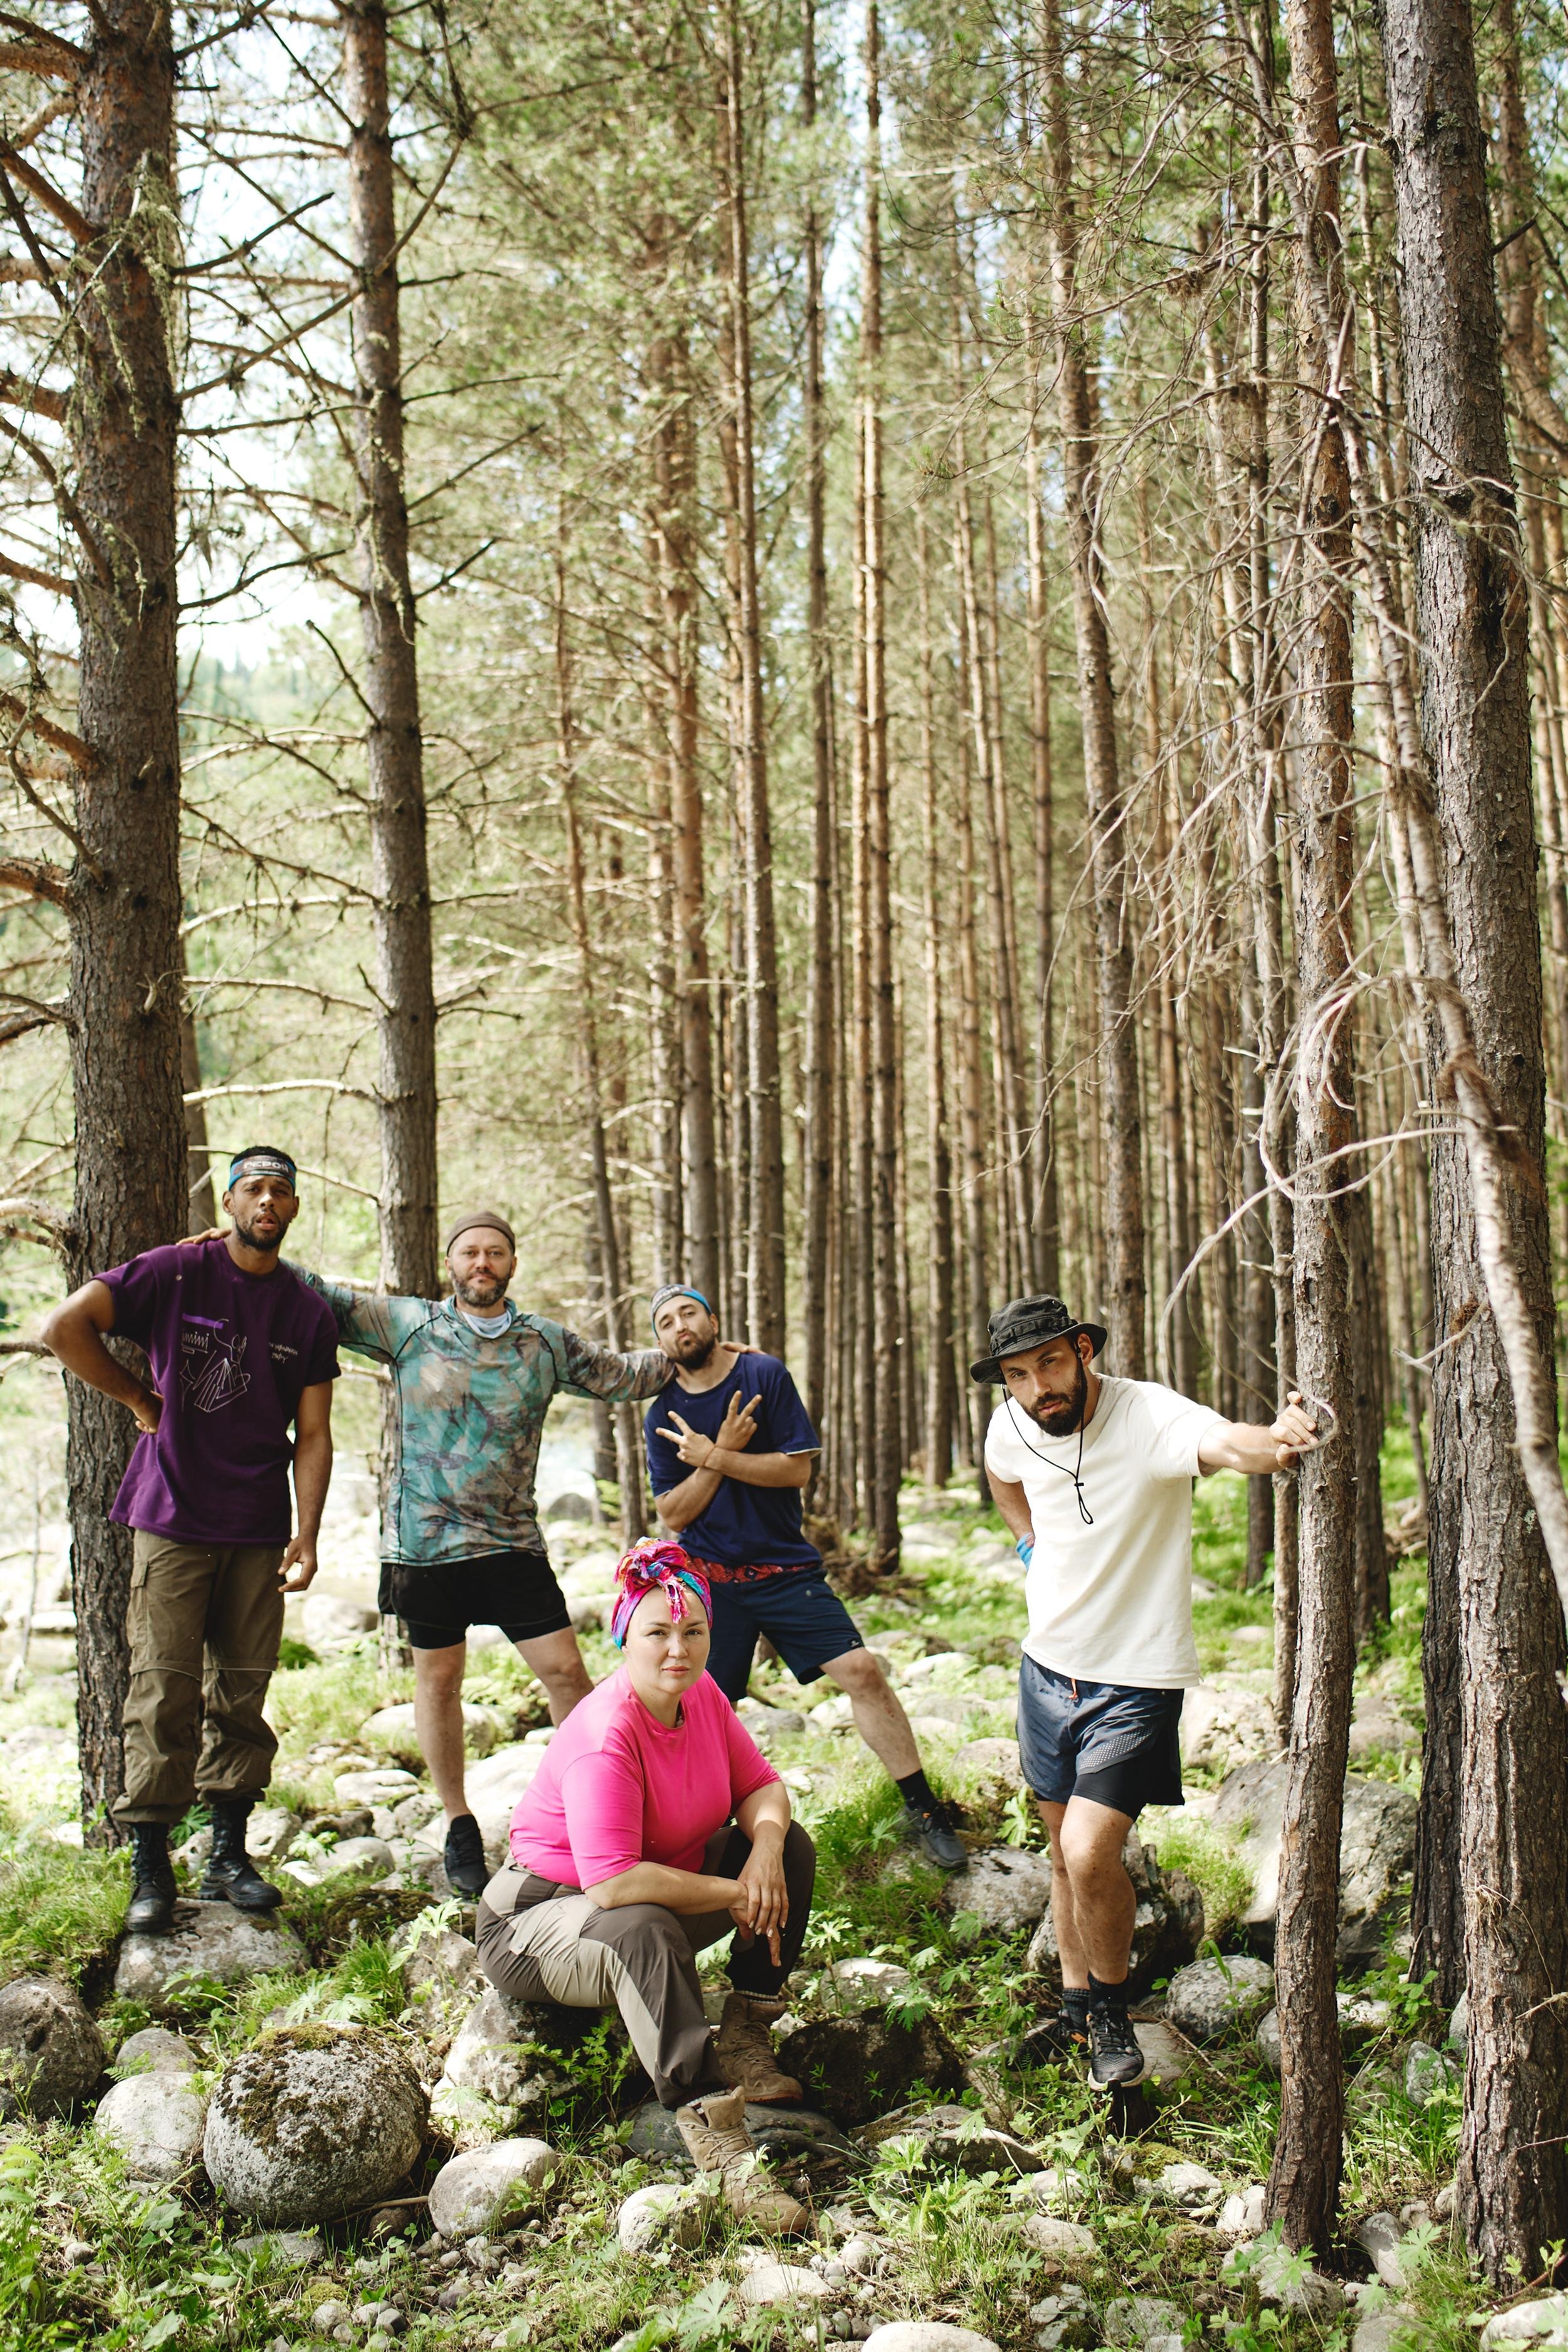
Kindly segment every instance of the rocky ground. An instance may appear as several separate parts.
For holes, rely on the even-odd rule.
[[[962,1491],[907,1496],[904,1580],[858,1609],[968,1829],[970,1871],[944,1883],[896,1841],[896,1801],[857,1743],[844,1701],[763,1669],[743,1708],[819,1843],[818,1908],[780,2044],[811,2105],[752,2112],[756,2138],[816,2217],[816,2236],[783,2247],[746,2242],[689,2167],[614,2021],[509,2006],[477,1977],[468,1915],[444,1886],[435,1804],[413,1743],[407,1678],[383,1666],[355,1562],[298,1611],[271,1706],[281,1740],[277,1781],[253,1842],[289,1894],[275,1923],[188,1900],[172,1939],[124,1939],[125,1867],[74,1833],[68,1652],[39,1643],[0,1721],[0,2342],[308,2352],[331,2345],[645,2351],[867,2341],[875,2352],[979,2352],[1066,2346],[1421,2347],[1568,2339],[1558,2302],[1498,2315],[1467,2275],[1450,2221],[1464,2019],[1436,2016],[1399,1956],[1419,1738],[1419,1559],[1400,1568],[1393,1635],[1361,1674],[1343,1857],[1342,2036],[1351,2086],[1345,2239],[1315,2267],[1286,2257],[1260,2224],[1278,2091],[1270,1966],[1280,1790],[1268,1726],[1268,1596],[1240,1591],[1240,1485],[1217,1480],[1201,1493],[1196,1616],[1207,1680],[1186,1708],[1187,1809],[1146,1815],[1127,1856],[1136,1877],[1143,2084],[1110,2107],[1071,2069],[1021,2064],[1016,2040],[1054,1983],[1048,1868],[1020,1790],[1013,1712],[1021,1572],[997,1526]],[[493,1853],[550,1736],[536,1693],[508,1650],[479,1653],[469,1682],[470,1794]],[[612,1545],[574,1516],[550,1535],[595,1672],[612,1658],[602,1627]],[[194,1822],[181,1856],[194,1887],[203,1845]]]

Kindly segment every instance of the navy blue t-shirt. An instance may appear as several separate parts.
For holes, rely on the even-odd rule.
[[[692,1474],[670,1440],[658,1433],[663,1426],[674,1427],[672,1410],[702,1434],[716,1439],[731,1399],[739,1393],[742,1405],[759,1396],[755,1434],[746,1452],[759,1454],[815,1452],[820,1444],[789,1371],[780,1360],[758,1352],[742,1356],[730,1375],[709,1391],[689,1393],[673,1379],[659,1393],[645,1416],[645,1443],[654,1495],[668,1493]],[[794,1567],[820,1564],[821,1554],[804,1535],[801,1489],[795,1487],[759,1487],[725,1476],[707,1508],[682,1531],[679,1541],[695,1555],[732,1569],[762,1564]]]

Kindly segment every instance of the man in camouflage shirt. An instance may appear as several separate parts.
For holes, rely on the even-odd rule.
[[[558,1391],[615,1403],[657,1395],[674,1370],[659,1349],[620,1355],[514,1307],[506,1296],[516,1265],[514,1230],[497,1211],[468,1210],[451,1223],[444,1244],[454,1295],[443,1301],[367,1293],[292,1268],[332,1309],[342,1346],[388,1366],[394,1385],[393,1457],[383,1510],[381,1609],[404,1620],[416,1659],[416,1733],[447,1815],[446,1873],[454,1888],[477,1895],[488,1880],[481,1836],[466,1798],[461,1696],[468,1625],[496,1623],[543,1685],[552,1721],[559,1725],[591,1687],[561,1589],[550,1566],[536,1516],[534,1486],[544,1414]]]

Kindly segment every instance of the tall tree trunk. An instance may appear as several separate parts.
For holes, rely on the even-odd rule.
[[[381,1279],[387,1289],[432,1297],[438,1288],[436,1034],[426,806],[415,634],[416,610],[409,571],[394,161],[389,115],[386,10],[380,0],[344,0],[344,102],[349,121],[349,233],[358,286],[352,311],[355,383],[356,521],[369,728],[367,737],[378,1041],[378,1118],[381,1146]]]
[[[742,57],[737,0],[728,0],[725,19],[725,53],[731,352],[734,447],[735,613],[742,828],[744,881],[744,948],[749,1181],[746,1199],[748,1324],[752,1342],[775,1357],[784,1352],[785,1253],[776,940],[758,568],[750,278]]]
[[[184,1227],[188,1234],[200,1234],[214,1225],[217,1211],[217,1196],[211,1170],[205,1104],[198,1099],[185,1102],[186,1156]],[[203,1084],[196,1016],[188,1003],[183,1003],[180,1032],[182,1087],[186,1096],[199,1095]]]
[[[1068,110],[1059,0],[1040,0],[1044,119],[1051,216],[1053,302],[1059,351],[1058,383],[1065,513],[1072,587],[1093,885],[1106,1162],[1107,1310],[1114,1370],[1134,1380],[1144,1376],[1145,1276],[1141,1109],[1136,1032],[1132,1013],[1132,953],[1125,905],[1126,817],[1121,785],[1100,524],[1099,455],[1085,329],[1077,313],[1078,223],[1073,145]]]
[[[929,1377],[926,1413],[926,1472],[929,1484],[943,1486],[952,1472],[955,1412],[953,1219],[947,1076],[945,1069],[940,872],[942,829],[939,803],[928,536],[925,508],[917,505],[915,516],[920,616],[921,719],[926,1002]]]
[[[1300,302],[1304,443],[1316,456],[1302,503],[1310,529],[1302,544],[1295,925],[1302,1041],[1296,1094],[1298,1169],[1294,1243],[1297,1373],[1303,1389],[1337,1414],[1341,1433],[1301,1465],[1298,1654],[1285,1785],[1276,1965],[1281,2057],[1281,2116],[1265,2209],[1289,2248],[1326,2251],[1335,2231],[1341,2173],[1344,2091],[1336,2006],[1339,1863],[1354,1654],[1355,1546],[1354,1360],[1347,1164],[1342,1157],[1353,1137],[1352,1025],[1341,1001],[1353,963],[1351,919],[1356,855],[1350,756],[1353,732],[1349,574],[1352,557],[1349,472],[1334,407],[1336,359],[1320,333],[1305,289]],[[1286,9],[1298,170],[1307,192],[1314,264],[1331,275],[1340,271],[1337,89],[1329,0],[1290,0]]]
[[[824,1432],[828,1360],[828,1250],[834,1150],[833,1097],[835,919],[833,880],[835,806],[826,572],[826,480],[823,362],[822,226],[814,189],[805,219],[806,318],[803,403],[807,468],[807,622],[811,697],[812,792],[810,908],[805,1055],[805,1110],[802,1303],[805,1325],[806,1410],[820,1434]],[[802,113],[808,138],[816,121],[816,0],[803,0]]]
[[[1054,1083],[1053,988],[1056,953],[1054,773],[1052,747],[1047,556],[1041,474],[1039,354],[1031,343],[1026,437],[1026,486],[1027,503],[1028,627],[1036,913],[1035,1128],[1031,1152],[1033,1252],[1030,1280],[1037,1292],[1057,1295],[1061,1284],[1058,1183],[1052,1106]]]
[[[713,1013],[706,924],[702,793],[699,752],[699,670],[695,525],[696,463],[694,407],[688,333],[683,323],[654,340],[648,370],[659,407],[653,437],[656,526],[664,623],[663,661],[667,685],[673,913],[676,943],[684,1178],[681,1218],[689,1264],[679,1270],[717,1307],[720,1299],[719,1191],[713,1075]]]
[[[182,1092],[175,480],[177,414],[169,350],[168,271],[177,261],[179,202],[174,177],[174,55],[169,11],[157,0],[102,0],[76,98],[83,161],[81,207],[92,236],[78,254],[74,388],[67,423],[79,524],[79,731],[86,747],[74,793],[80,856],[66,898],[70,921],[70,1046],[76,1133],[75,1192],[67,1265],[73,1285],[185,1230],[186,1133]],[[124,1633],[131,1569],[131,1534],[108,1517],[137,1433],[125,1408],[73,1380],[68,1383],[68,1486],[78,1658],[77,1709],[83,1820],[94,1843],[114,1837],[108,1811],[124,1786],[121,1733],[129,1659]]]
[[[865,549],[865,705],[871,1025],[875,1372],[878,1398],[870,1499],[877,1563],[884,1571],[896,1570],[900,1559],[899,1494],[903,1455],[897,1196],[899,1150],[897,1025],[894,993],[889,775],[886,667],[886,562],[883,450],[880,47],[878,0],[866,0],[864,58],[867,118],[862,262],[861,369],[861,442]]]
[[[1541,1524],[1552,1506],[1545,1463],[1555,1417],[1549,1224],[1542,1171],[1544,1128],[1541,971],[1522,568],[1504,417],[1492,256],[1471,20],[1465,0],[1387,0],[1382,20],[1399,230],[1402,342],[1415,498],[1416,623],[1426,652],[1420,723],[1445,847],[1447,943],[1473,1055],[1512,1142],[1513,1181],[1500,1182],[1485,1156],[1447,1136],[1434,1142],[1433,1255],[1443,1348],[1433,1363],[1432,1572],[1456,1589],[1465,1766],[1459,1800],[1470,2042],[1458,2173],[1459,2210],[1471,2248],[1490,2279],[1535,2271],[1543,2246],[1568,2234],[1568,2028],[1559,1997],[1568,1976],[1568,1738],[1558,1684],[1563,1629],[1543,1557]],[[1455,1087],[1466,1125],[1487,1116],[1462,1066]],[[1504,1283],[1510,1261],[1537,1352],[1534,1364]],[[1449,1015],[1435,1055],[1435,1090],[1455,1063]]]
[[[877,1367],[875,1039],[872,922],[874,856],[868,688],[868,572],[863,430],[857,435],[854,499],[855,562],[855,707],[851,821],[850,1011],[853,1051],[849,1106],[849,1176],[852,1213],[855,1474],[861,1517],[869,1527],[875,1514],[878,1425],[883,1404]]]

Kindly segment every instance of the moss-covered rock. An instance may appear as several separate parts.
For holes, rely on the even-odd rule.
[[[209,2106],[203,2151],[207,2172],[231,2210],[275,2228],[337,2218],[384,2199],[405,2179],[419,2153],[427,2124],[427,2095],[407,2062],[389,2038],[361,2028],[300,2027],[270,2033],[226,2067]]]

